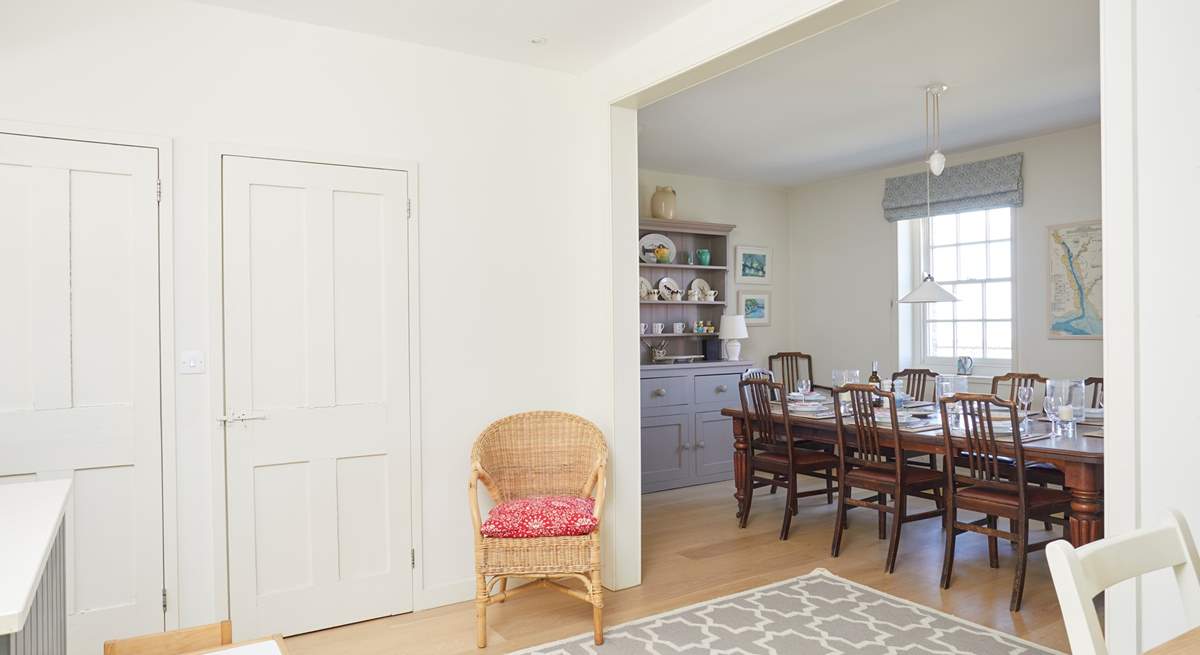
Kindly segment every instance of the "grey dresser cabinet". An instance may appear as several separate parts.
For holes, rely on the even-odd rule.
[[[733,441],[731,419],[720,414],[721,409],[740,406],[738,387],[741,375],[753,363],[723,361],[673,365],[642,365],[641,370],[641,395],[642,491],[646,493],[732,479]]]

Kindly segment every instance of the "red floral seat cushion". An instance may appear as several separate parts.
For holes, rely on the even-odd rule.
[[[595,530],[599,520],[593,516],[594,502],[592,498],[569,496],[536,496],[504,502],[494,507],[481,527],[481,535],[491,538],[526,538],[586,535]]]

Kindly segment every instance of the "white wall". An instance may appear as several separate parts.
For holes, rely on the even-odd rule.
[[[887,372],[902,366],[894,301],[898,286],[906,288],[898,279],[898,230],[908,229],[884,222],[880,205],[885,178],[920,171],[919,163],[808,184],[792,190],[789,196],[792,253],[794,346],[814,354],[818,377],[827,376],[831,368],[854,367],[866,369],[875,358]],[[965,152],[949,153],[951,163],[972,161],[1023,151],[1025,204],[1015,210],[1016,370],[1035,371],[1046,375],[1083,377],[1103,374],[1100,340],[1051,340],[1047,336],[1047,225],[1100,219],[1100,126],[1092,125]]]
[[[609,423],[578,400],[588,394],[611,395],[563,357],[578,347],[569,329],[583,308],[572,304],[514,302],[514,298],[573,298],[578,291],[572,267],[589,265],[565,252],[571,131],[570,77],[553,72],[192,3],[166,0],[51,1],[11,6],[0,23],[0,119],[150,133],[175,138],[176,348],[212,351],[219,337],[211,322],[215,309],[215,235],[210,203],[210,143],[225,142],[399,158],[420,164],[423,468],[421,484],[425,542],[419,545],[421,582],[418,605],[470,597],[473,561],[465,482],[468,447],[481,428],[493,418],[529,408],[561,408]],[[222,605],[213,560],[225,546],[214,542],[220,462],[214,460],[214,401],[209,376],[177,377],[180,575],[182,624],[213,621]],[[562,265],[547,269],[547,256],[562,255]]]
[[[792,297],[788,272],[789,263],[787,195],[786,190],[775,187],[641,169],[639,173],[639,208],[642,216],[650,216],[650,199],[657,186],[672,186],[677,192],[677,217],[683,219],[736,224],[730,240],[733,246],[742,245],[768,246],[772,248],[772,285],[737,285],[731,273],[728,313],[735,313],[738,289],[771,293],[772,318],[770,326],[749,326],[750,339],[743,341],[742,358],[765,367],[770,354],[788,349],[791,315],[788,301]]]

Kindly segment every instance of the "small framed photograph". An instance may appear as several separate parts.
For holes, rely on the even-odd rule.
[[[739,284],[770,284],[770,248],[744,245],[735,247],[735,281]]]
[[[748,326],[765,326],[770,324],[770,292],[740,291],[738,297],[738,313],[745,315],[745,321]]]

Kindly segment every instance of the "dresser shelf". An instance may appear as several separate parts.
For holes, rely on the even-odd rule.
[[[674,301],[667,301],[643,300],[639,302],[643,305],[674,306],[687,305],[698,305],[719,306],[723,306],[727,303],[724,301],[692,301],[688,300]]]
[[[705,333],[699,334],[689,332],[680,334],[674,333],[651,334],[649,333],[640,335],[641,338],[645,339],[668,338],[685,338],[689,337],[704,338],[708,337],[719,338],[719,333]]]
[[[671,269],[688,270],[711,271],[726,271],[728,267],[721,265],[707,265],[685,264],[672,264],[650,263],[642,262],[639,266],[643,269],[652,268]]]

